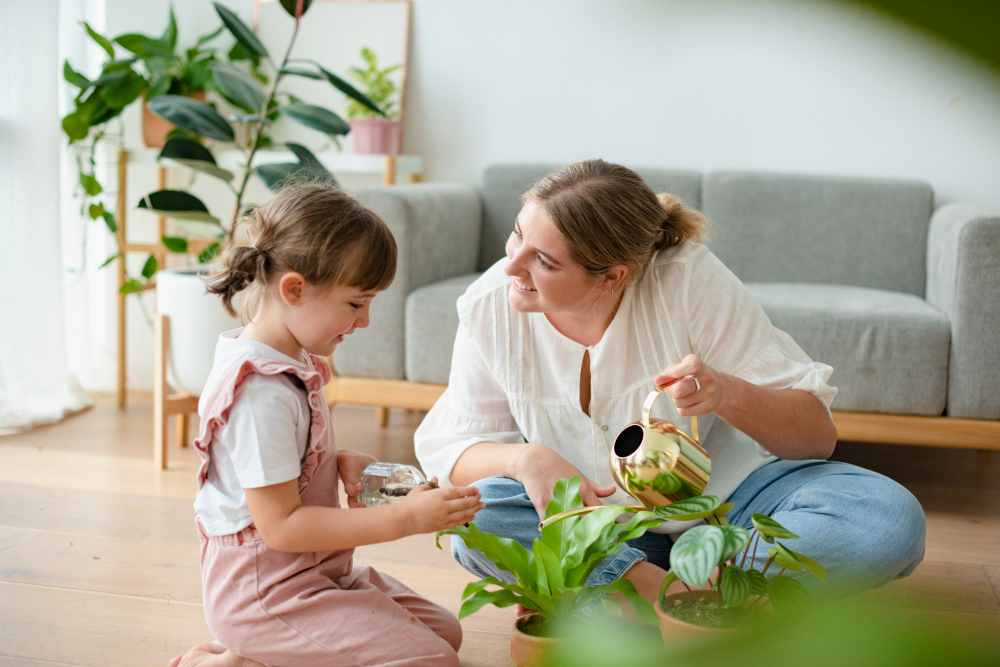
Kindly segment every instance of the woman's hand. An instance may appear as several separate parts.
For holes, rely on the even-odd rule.
[[[602,506],[600,499],[612,495],[617,488],[613,486],[602,486],[582,474],[578,469],[557,453],[547,447],[537,444],[529,444],[524,447],[516,465],[514,478],[523,484],[529,497],[537,512],[540,520],[544,519],[547,505],[551,499],[554,485],[561,478],[569,479],[577,475],[582,479],[579,492],[585,506]]]
[[[351,450],[339,450],[337,456],[338,472],[343,484],[345,494],[346,494],[349,508],[358,508],[365,507],[364,503],[358,501],[357,498],[362,490],[360,479],[364,470],[369,464],[377,462],[376,458],[368,454]]]
[[[428,485],[420,485],[410,491],[399,504],[400,509],[407,513],[407,522],[410,534],[434,532],[451,528],[461,524],[465,524],[473,520],[477,511],[485,506],[480,500],[480,490],[474,487],[452,487],[440,488]],[[436,484],[436,477],[430,480]]]
[[[684,416],[699,416],[717,411],[722,402],[725,392],[725,384],[721,375],[705,363],[696,354],[690,354],[678,363],[670,365],[653,380],[657,387],[667,386],[664,390],[672,399],[679,415]]]

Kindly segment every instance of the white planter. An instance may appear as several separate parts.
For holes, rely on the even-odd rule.
[[[169,317],[169,338],[167,356],[167,381],[172,388],[197,397],[201,394],[213,364],[214,354],[219,334],[240,327],[241,323],[226,312],[219,296],[206,293],[206,286],[200,277],[206,273],[204,269],[162,270],[156,274],[158,312]],[[234,302],[238,313],[243,299]]]

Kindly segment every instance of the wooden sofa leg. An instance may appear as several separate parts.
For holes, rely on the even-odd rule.
[[[381,406],[376,406],[375,411],[376,424],[379,428],[383,428],[387,426],[388,420],[388,408]]]

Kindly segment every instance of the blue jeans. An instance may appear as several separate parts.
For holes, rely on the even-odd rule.
[[[802,579],[806,585],[842,595],[853,594],[910,574],[923,558],[926,524],[922,507],[908,490],[885,476],[846,463],[817,460],[799,461],[778,460],[767,464],[750,475],[728,499],[735,504],[728,516],[732,523],[752,530],[751,514],[764,513],[800,536],[786,545],[823,565],[828,573],[826,586],[809,577]],[[538,535],[538,516],[521,483],[504,477],[491,477],[474,483],[481,491],[485,508],[479,511],[474,522],[480,530],[515,539],[529,549]],[[587,586],[613,583],[635,564],[645,559],[666,570],[669,566],[670,538],[664,534],[646,533],[603,561],[589,576]],[[482,553],[467,548],[461,539],[452,538],[452,554],[465,569],[481,577],[490,576],[512,583],[513,575],[499,570]],[[761,569],[769,556],[762,540],[754,560],[748,554],[746,566]]]

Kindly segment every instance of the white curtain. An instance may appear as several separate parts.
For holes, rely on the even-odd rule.
[[[67,323],[64,316],[64,269],[61,252],[60,215],[60,153],[64,141],[60,128],[61,65],[59,36],[60,0],[0,1],[0,433],[55,421],[88,405],[90,401],[67,370]]]

